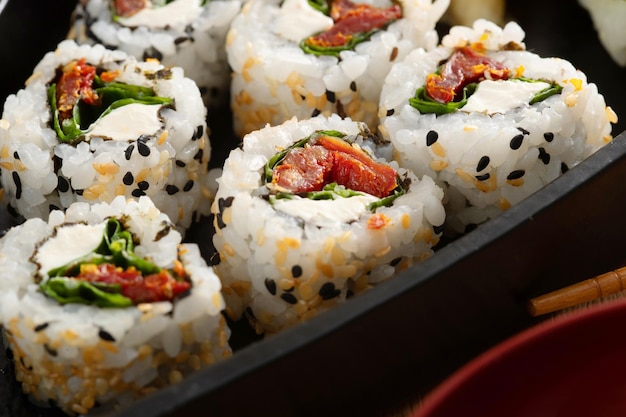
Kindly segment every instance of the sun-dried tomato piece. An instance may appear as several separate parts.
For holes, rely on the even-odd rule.
[[[470,84],[485,79],[490,79],[494,80],[503,79],[508,79],[509,75],[509,71],[504,64],[478,52],[469,46],[465,46],[456,50],[442,67],[438,73],[429,74],[426,81],[426,91],[429,97],[442,103],[447,103],[457,100],[465,87]]]

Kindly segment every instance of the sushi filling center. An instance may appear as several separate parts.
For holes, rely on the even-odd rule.
[[[172,270],[161,268],[149,260],[141,258],[134,254],[134,239],[131,233],[123,227],[123,221],[111,218],[106,223],[97,226],[81,225],[72,225],[57,229],[54,235],[40,244],[33,256],[33,261],[39,265],[40,289],[43,293],[63,304],[71,303],[92,304],[101,307],[126,307],[142,303],[162,301],[171,301],[184,295],[191,287],[191,281],[179,260],[175,261]],[[92,251],[79,253],[78,257],[67,262],[67,249],[76,248],[69,242],[92,234],[98,230],[102,232],[100,242]],[[58,256],[59,253],[66,253],[59,266]]]
[[[531,79],[519,76],[509,69],[502,63],[491,58],[482,53],[480,44],[456,48],[448,60],[434,73],[428,74],[424,87],[417,89],[414,97],[409,99],[409,104],[422,113],[446,114],[462,109],[467,112],[479,112],[489,114],[500,113],[527,104],[534,104],[562,91],[562,87],[554,82]],[[480,92],[477,98],[473,97]],[[496,101],[491,103],[492,99]]]
[[[318,131],[274,156],[266,163],[264,180],[271,194],[268,199],[275,207],[301,217],[310,211],[302,209],[302,199],[327,202],[309,205],[313,211],[337,212],[337,216],[352,219],[363,211],[375,211],[378,207],[391,205],[394,199],[405,193],[409,185],[408,181],[402,181],[392,167],[375,161],[357,145],[347,142],[341,132],[331,131]],[[293,200],[290,206],[284,205]]]
[[[353,49],[357,44],[368,39],[376,32],[383,29],[396,20],[402,18],[402,9],[400,5],[396,4],[384,9],[365,4],[357,4],[347,0],[332,0],[330,6],[323,0],[309,0],[309,4],[314,8],[331,17],[334,23],[330,28],[303,40],[300,45],[304,52],[319,55],[338,55],[340,51]]]
[[[159,110],[164,106],[173,106],[173,100],[166,97],[159,97],[151,88],[127,84],[113,81],[119,74],[115,71],[98,71],[96,67],[89,65],[83,58],[69,63],[59,70],[59,76],[50,86],[48,92],[48,99],[53,115],[52,122],[59,139],[64,142],[75,143],[85,138],[88,133],[108,116],[123,107],[125,116],[118,112],[114,117],[118,122],[120,117],[131,117],[130,112],[141,121],[140,126],[136,129],[145,132],[147,128],[155,131],[161,128],[161,122],[159,116]],[[119,133],[114,137],[102,136],[109,139],[124,140],[134,139],[135,129],[112,130]],[[103,132],[109,129],[100,128],[97,132]],[[113,122],[105,123],[109,127]]]

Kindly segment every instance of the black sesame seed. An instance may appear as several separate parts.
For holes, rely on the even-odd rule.
[[[267,278],[266,278],[264,282],[267,289],[271,295],[276,295],[277,288],[276,283],[273,279]]]
[[[344,108],[343,104],[341,101],[337,101],[336,108],[336,112],[341,118],[345,118],[347,115]]]
[[[57,183],[57,187],[58,191],[63,193],[68,191],[69,189],[69,183],[64,177],[60,176],[59,175]]]
[[[251,307],[246,307],[245,311],[247,316],[251,317],[251,318],[255,319],[255,316],[253,311]]]
[[[544,139],[548,142],[552,142],[554,138],[554,134],[551,132],[548,132],[544,133]]]
[[[170,69],[166,68],[167,69],[162,69],[157,71],[156,74],[155,73],[157,79],[170,79],[172,76],[172,72]]]
[[[220,212],[224,210],[224,208],[231,207],[234,200],[234,197],[232,196],[225,198],[221,198],[218,200],[218,204]]]
[[[484,181],[489,179],[491,174],[487,173],[486,174],[480,175],[475,176],[475,178],[479,181]]]
[[[193,136],[192,137],[192,141],[196,140],[202,137],[204,132],[204,126],[200,125],[198,125],[194,132]]]
[[[203,149],[199,149],[195,155],[194,155],[193,159],[196,160],[201,161],[203,156]]]
[[[215,252],[210,256],[209,261],[210,265],[213,266],[219,265],[221,262],[221,258],[219,254],[220,253]]]
[[[58,354],[57,350],[56,350],[52,348],[47,344],[44,344],[44,348],[49,355],[56,357]]]
[[[82,189],[78,189],[74,190],[75,194],[79,196],[82,196],[84,192],[84,190]]]
[[[176,166],[181,167],[181,168],[186,166],[186,163],[185,162],[180,160],[176,160],[175,162]]]
[[[302,276],[303,272],[302,267],[299,265],[294,265],[291,270],[291,271],[293,278],[298,278]]]
[[[544,148],[542,147],[539,148],[539,153],[538,158],[546,165],[548,165],[550,161],[550,154],[546,152]]]
[[[137,142],[138,146],[138,150],[140,154],[141,155],[145,157],[149,156],[151,152],[149,147],[143,142],[141,141],[139,141]]]
[[[6,358],[10,361],[13,360],[14,357],[13,352],[10,348],[6,348],[5,353]]]
[[[321,111],[318,109],[316,108],[312,111],[311,116],[311,117],[315,117],[321,114]]]
[[[522,144],[524,136],[521,134],[519,134],[512,138],[510,142],[510,148],[514,150],[516,150],[520,148]]]
[[[426,138],[426,142],[427,146],[431,146],[432,145],[438,140],[438,133],[436,132],[437,131],[431,130],[427,133]]]
[[[172,195],[176,194],[179,190],[180,189],[176,186],[171,184],[168,184],[165,188],[165,189],[168,194],[168,195]]]
[[[100,329],[98,333],[99,338],[105,341],[115,342],[115,339],[110,333],[103,329]]]
[[[155,48],[153,47],[152,47],[145,49],[142,56],[144,61],[150,58],[154,58],[160,61],[161,61],[163,57],[162,53]]]
[[[53,204],[50,204],[48,208],[49,213],[51,213],[53,211],[57,210],[61,210],[60,207],[57,206]]]
[[[319,294],[323,300],[328,300],[336,297],[340,295],[340,290],[336,289],[335,285],[331,282],[327,282],[320,287]]]
[[[389,109],[388,111],[387,109],[386,115],[387,117],[392,116],[395,112],[395,110],[393,109]]]
[[[227,225],[224,223],[222,214],[220,213],[218,213],[215,218],[217,224],[217,228],[220,229],[224,229]]]
[[[284,293],[279,297],[282,299],[286,302],[293,305],[297,303],[297,299],[293,294],[289,293]]]
[[[336,97],[335,92],[327,90],[326,91],[326,97],[329,102],[333,103],[336,101]]]
[[[352,81],[350,84],[350,89],[354,92],[358,91],[357,90],[357,86],[355,81]]]
[[[138,197],[144,196],[147,194],[142,190],[137,188],[132,191],[131,194],[134,198],[135,197],[139,198]]]
[[[399,50],[397,47],[394,47],[391,52],[389,59],[390,62],[392,62],[397,58]]]
[[[16,192],[15,196],[18,200],[19,199],[21,198],[22,188],[21,180],[18,173],[15,171],[12,172],[12,177],[14,182],[16,186]]]
[[[39,332],[45,329],[49,326],[49,323],[47,322],[45,322],[40,324],[36,326],[35,326],[33,330],[36,332]]]
[[[140,181],[137,185],[139,189],[144,190],[144,191],[148,189],[150,185],[149,182],[145,181]]]
[[[20,157],[18,152],[16,151],[14,151],[13,155],[14,159],[19,160],[20,160]]]
[[[479,172],[483,170],[489,165],[490,161],[490,160],[489,156],[482,156],[479,161],[476,168],[477,172]]]
[[[511,172],[510,172],[508,176],[507,175],[507,180],[513,180],[518,179],[524,176],[525,174],[525,170],[515,170]]]
[[[194,185],[194,181],[189,179],[185,185],[184,184],[183,191],[187,192],[191,190],[192,189]]]
[[[125,158],[126,160],[130,160],[132,153],[134,149],[134,144],[132,144],[128,146],[125,151]]]
[[[442,225],[434,226],[433,225],[433,230],[435,234],[439,234],[443,232],[445,226],[443,225],[445,224],[440,224]]]
[[[134,178],[133,174],[130,171],[126,173],[123,178],[123,183],[128,186],[134,183]]]
[[[185,36],[181,36],[179,37],[178,37],[174,40],[174,44],[177,45],[178,45],[190,39],[189,37]]]
[[[402,259],[402,257],[397,257],[391,261],[389,265],[393,267],[397,266],[401,261]]]
[[[563,174],[567,172],[569,169],[569,168],[563,161],[561,164],[561,171]]]
[[[518,130],[524,135],[528,135],[531,133],[525,129],[521,127],[517,127]]]

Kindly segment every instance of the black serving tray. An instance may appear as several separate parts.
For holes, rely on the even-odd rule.
[[[466,362],[502,340],[540,321],[528,315],[526,304],[530,298],[626,264],[626,252],[622,244],[626,221],[626,131],[626,107],[626,69],[615,65],[599,42],[588,14],[574,0],[551,2],[532,1],[507,3],[509,17],[519,22],[526,33],[527,48],[544,56],[559,56],[567,59],[587,74],[589,80],[596,83],[611,107],[624,118],[614,128],[615,140],[549,185],[511,209],[464,236],[439,248],[433,257],[390,280],[309,321],[271,337],[257,338],[244,323],[232,323],[234,356],[115,413],[110,417],[229,416],[267,415],[272,416],[391,416],[417,402],[430,390]],[[0,106],[7,95],[18,90],[42,56],[64,38],[75,1],[11,0],[0,18]],[[31,406],[14,381],[11,362],[0,347],[0,417],[61,416],[57,410]],[[212,166],[220,166],[237,141],[232,132],[227,108],[209,113],[213,151]],[[200,242],[205,257],[210,258],[210,219],[206,219],[185,238]],[[0,212],[0,228],[10,224],[5,212]]]

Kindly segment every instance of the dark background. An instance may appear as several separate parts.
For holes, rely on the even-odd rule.
[[[518,207],[444,248],[429,262],[325,316],[238,353],[229,361],[191,382],[164,391],[122,415],[170,416],[182,411],[183,415],[251,415],[251,409],[258,415],[330,416],[339,415],[381,416],[414,401],[468,360],[514,333],[534,323],[524,311],[524,302],[530,297],[626,263],[620,231],[626,228],[624,217],[626,185],[619,179],[626,176],[626,147],[619,142]],[[543,56],[558,56],[569,60],[596,84],[608,103],[621,118],[613,132],[615,136],[626,129],[625,70],[614,63],[599,42],[588,14],[574,0],[556,1],[507,2],[508,15],[526,30],[526,48]],[[75,0],[11,0],[0,18],[0,107],[7,95],[20,89],[41,57],[65,37]],[[0,417],[57,416],[55,411],[35,408],[26,401],[13,381],[10,361],[0,351]],[[218,165],[234,142],[213,142]],[[219,116],[212,130],[229,132],[229,118]]]

